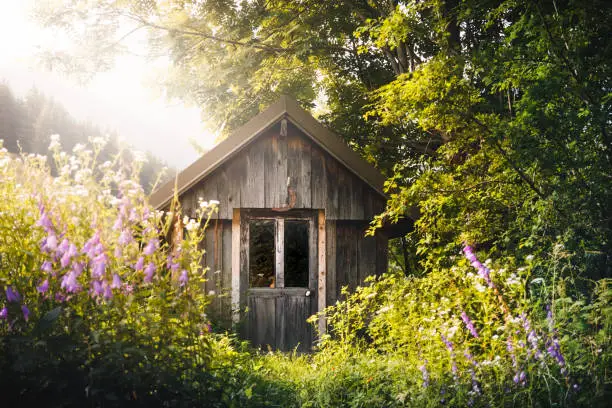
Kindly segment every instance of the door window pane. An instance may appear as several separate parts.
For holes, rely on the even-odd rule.
[[[308,287],[309,279],[309,252],[308,221],[304,220],[285,220],[284,245],[284,250],[285,262],[284,269],[285,275],[284,279],[285,287]]]
[[[274,287],[275,281],[275,224],[274,220],[251,220],[249,223],[249,279],[250,287]]]

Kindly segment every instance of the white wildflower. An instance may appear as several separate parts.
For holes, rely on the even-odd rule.
[[[77,154],[81,152],[85,149],[85,145],[84,145],[80,143],[76,143],[72,150],[73,152],[73,153]]]
[[[145,163],[147,160],[146,155],[144,152],[138,151],[133,151],[133,160],[137,163]]]

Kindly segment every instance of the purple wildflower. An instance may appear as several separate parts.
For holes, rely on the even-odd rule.
[[[59,252],[63,253],[67,252],[70,246],[70,243],[68,239],[66,238],[65,237],[59,245],[57,249]]]
[[[176,263],[176,258],[171,254],[172,255],[168,255],[166,264],[168,269],[169,269],[174,272],[178,271],[179,267],[180,269],[180,265],[177,261]]]
[[[178,279],[178,281],[181,287],[186,285],[188,282],[188,274],[187,270],[182,270],[180,275]]]
[[[1,309],[0,310],[0,320],[7,320],[8,318],[8,310],[6,306]]]
[[[110,287],[114,289],[118,289],[121,288],[122,283],[121,279],[118,274],[114,273],[113,276],[112,282],[110,286]]]
[[[447,339],[443,334],[440,334],[441,338],[443,342],[450,351],[453,351],[453,346],[452,342]]]
[[[102,287],[103,293],[104,298],[108,300],[112,298],[113,296],[111,288],[111,284],[110,286],[107,281],[105,281],[102,283]]]
[[[513,376],[513,381],[518,385],[525,386],[526,382],[526,373],[523,371],[520,372],[515,374],[514,378]]]
[[[477,381],[475,369],[478,365],[477,363],[469,351],[464,351],[464,355],[466,358],[471,364],[470,369],[469,368],[472,384],[472,391],[476,394],[480,394],[481,391],[479,385],[478,381]]]
[[[142,257],[139,257],[134,267],[135,270],[138,271],[142,270],[144,267],[144,257],[140,256]]]
[[[159,243],[157,238],[151,238],[151,239],[145,247],[143,251],[144,255],[151,255],[157,250]]]
[[[115,222],[112,228],[116,231],[121,230],[123,227],[123,223],[122,216],[120,215]]]
[[[66,268],[70,263],[71,256],[70,256],[69,252],[65,252],[61,258],[60,263],[60,264],[62,268]]]
[[[553,338],[547,342],[547,351],[551,357],[553,357],[557,362],[560,367],[564,367],[565,365],[565,360],[561,352],[559,343],[557,339]]]
[[[45,239],[44,238],[41,244],[41,249],[46,252],[52,252],[56,250],[58,246],[58,242],[57,237],[53,234],[48,235]]]
[[[119,245],[123,246],[127,245],[131,242],[133,238],[132,235],[128,229],[122,231],[118,239],[118,241]]]
[[[70,271],[63,276],[60,287],[69,293],[73,293],[79,291],[81,287],[80,286],[77,281],[77,273],[73,270]]]
[[[51,262],[49,261],[44,261],[41,267],[41,270],[48,273],[52,273],[53,271],[53,267]]]
[[[20,294],[10,286],[9,285],[6,289],[6,298],[8,302],[19,302],[21,297],[20,298]]]
[[[423,385],[424,388],[427,388],[429,385],[429,374],[426,366],[428,362],[426,359],[423,364],[423,365],[420,366],[419,369],[422,373]]]
[[[41,208],[41,216],[39,220],[37,221],[37,225],[42,227],[45,231],[45,232],[50,233],[53,231],[53,226],[52,222],[43,208],[42,210]]]
[[[48,279],[46,279],[38,286],[37,287],[37,291],[42,294],[45,294],[47,291],[49,287],[49,283]]]
[[[106,255],[107,254],[101,253],[94,258],[92,268],[92,276],[97,279],[101,279],[104,275],[106,267],[106,264],[108,260],[108,259]]]
[[[129,216],[129,220],[133,222],[139,221],[138,220],[138,214],[135,208],[132,208],[130,211]]]
[[[133,293],[134,288],[133,285],[127,284],[123,286],[123,292],[128,295]]]
[[[144,272],[145,277],[144,278],[144,283],[150,283],[156,270],[155,264],[152,262],[150,262],[147,266]]]
[[[490,277],[490,270],[481,263],[477,258],[473,251],[472,247],[468,245],[465,245],[463,251],[465,255],[466,259],[468,259],[473,267],[478,270],[479,274],[487,283],[490,288],[494,288],[494,285]]]
[[[93,280],[91,286],[91,296],[95,298],[101,296],[103,293],[103,288],[101,282],[97,280]]]
[[[97,254],[97,248],[100,243],[100,238],[99,233],[97,230],[93,237],[88,240],[85,244],[82,251],[85,254],[91,259],[93,260]]]
[[[57,292],[55,295],[55,300],[59,302],[64,302],[66,300],[66,296],[62,293],[61,292]]]
[[[461,317],[469,331],[470,331],[473,337],[478,338],[479,336],[475,328],[473,323],[465,311],[462,311],[461,316]]]
[[[26,305],[22,305],[21,309],[23,314],[24,320],[27,321],[29,320],[30,311]]]

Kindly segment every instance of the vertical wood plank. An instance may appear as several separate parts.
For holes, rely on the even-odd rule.
[[[218,172],[214,172],[200,183],[195,191],[196,192],[195,203],[198,206],[198,199],[201,197],[205,201],[216,200],[221,201],[218,197],[217,185],[218,177]],[[219,214],[221,211],[220,207],[218,213],[213,213],[211,217],[214,218],[219,218]]]
[[[229,180],[225,164],[216,172],[218,199],[219,203],[219,218],[226,219],[233,219],[233,204],[230,200]]]
[[[292,203],[292,197],[289,197],[289,204],[292,204],[294,208],[303,208],[303,201],[302,192],[300,187],[301,181],[301,140],[292,127],[290,127],[290,131],[287,137],[287,165],[288,187],[288,192],[290,195],[294,195]]]
[[[376,275],[376,257],[377,243],[375,237],[366,237],[362,235],[366,227],[365,225],[361,234],[362,238],[358,242],[358,252],[359,284],[362,286],[367,276]]]
[[[240,209],[237,208],[233,210],[232,223],[232,252],[231,285],[232,317],[233,324],[238,324],[240,317],[240,306],[241,298],[240,300],[241,289],[240,285],[241,265],[240,255],[241,257],[241,218]]]
[[[336,221],[332,220],[326,219],[326,268],[327,272],[326,287],[326,305],[334,305],[337,299],[336,292],[337,277],[336,274],[336,242],[337,236],[336,225]]]
[[[243,155],[238,155],[229,161],[225,167],[226,169],[228,185],[228,201],[231,209],[241,207],[241,191],[245,189],[244,184],[246,184],[246,161]]]
[[[284,267],[285,263],[284,250],[284,229],[285,221],[282,217],[276,220],[275,239],[275,288],[284,288],[284,280],[285,276]]]
[[[350,219],[355,220],[364,220],[364,207],[367,197],[364,197],[364,189],[368,189],[367,184],[365,187],[363,181],[353,174],[350,174],[351,182],[351,200],[350,215]]]
[[[351,174],[343,166],[339,166],[337,174],[337,183],[338,207],[338,219],[346,220],[351,219],[351,214],[353,202]]]
[[[313,209],[326,209],[327,205],[327,179],[325,158],[325,154],[318,146],[312,145],[311,152],[311,198],[312,196],[311,203]]]
[[[317,251],[318,255],[318,288],[317,299],[318,303],[317,308],[317,312],[322,312],[326,306],[326,282],[327,278],[326,265],[326,229],[325,210],[318,210],[318,247]],[[320,335],[324,335],[326,332],[326,321],[324,316],[320,316],[318,323],[318,331]]]
[[[311,152],[312,142],[300,136],[301,147],[299,160],[300,162],[300,178],[298,182],[298,194],[301,198],[301,208],[312,208],[312,200],[311,183],[312,173]]]
[[[327,200],[325,208],[326,212],[326,216],[328,220],[332,219],[333,220],[339,219],[339,184],[340,180],[338,179],[339,169],[339,165],[336,160],[325,153],[325,159],[326,171],[325,171],[327,191]]]
[[[300,317],[295,315],[290,315],[287,309],[287,303],[289,299],[284,294],[275,298],[275,313],[267,318],[275,320],[275,342],[274,346],[279,350],[284,351],[288,351],[287,346],[287,325],[292,322],[290,321]]]
[[[253,143],[244,154],[246,163],[246,182],[242,184],[241,197],[241,206],[251,208],[264,208],[265,204],[264,171],[265,160],[264,159],[265,147],[264,143],[266,138],[261,138]]]
[[[266,164],[267,169],[271,168],[275,170],[271,174],[273,177],[269,186],[270,190],[270,207],[275,208],[284,207],[287,203],[287,137],[277,133],[272,135],[271,142],[272,153],[270,156],[271,162]]]
[[[362,239],[361,232],[359,227],[351,223],[346,228],[346,243],[347,247],[346,254],[346,263],[347,267],[346,274],[347,283],[351,291],[354,291],[359,284],[358,253],[358,242]]]
[[[234,253],[232,247],[232,221],[224,221],[222,223],[222,250],[221,273],[221,282],[222,292],[218,295],[221,299],[221,318],[220,322],[223,327],[229,328],[229,324],[232,320],[232,304],[231,300],[232,280],[232,264],[233,260],[232,255]]]

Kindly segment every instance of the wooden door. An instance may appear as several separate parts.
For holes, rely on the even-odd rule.
[[[243,336],[252,342],[252,346],[287,351],[292,350],[307,351],[311,348],[313,339],[313,326],[305,320],[317,312],[317,237],[316,218],[313,212],[299,211],[291,211],[280,213],[253,210],[243,211],[244,215],[241,219],[242,255],[248,259],[241,260],[241,280],[248,284],[244,292],[246,309],[243,322]]]

